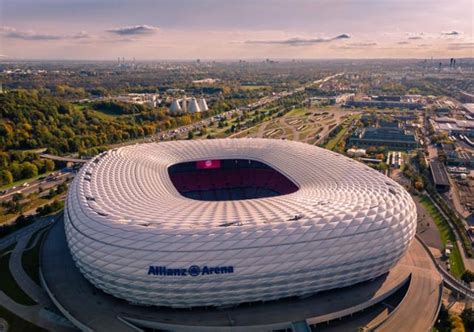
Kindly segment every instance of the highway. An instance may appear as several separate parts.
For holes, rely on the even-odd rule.
[[[68,179],[73,177],[75,175],[71,172],[60,171],[55,173],[55,175],[51,174],[46,177],[42,177],[35,180],[28,182],[24,182],[28,185],[22,185],[14,186],[6,190],[6,194],[0,195],[0,202],[5,201],[11,199],[13,195],[17,193],[21,193],[25,195],[38,191],[39,187],[41,186],[43,190],[46,190],[56,186]]]

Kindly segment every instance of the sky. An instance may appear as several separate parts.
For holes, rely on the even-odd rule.
[[[474,57],[474,1],[470,0],[129,0],[0,0],[0,58],[31,59],[113,60],[119,57],[141,60],[176,59],[317,59],[350,58],[444,58]]]

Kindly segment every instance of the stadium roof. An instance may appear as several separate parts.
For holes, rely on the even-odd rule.
[[[388,271],[405,253],[416,229],[416,210],[409,194],[397,183],[365,165],[336,153],[310,145],[283,140],[255,139],[218,139],[143,144],[118,148],[101,154],[83,167],[70,187],[65,212],[65,228],[71,252],[82,273],[94,284],[109,293],[135,303],[181,307],[223,305],[298,296],[350,285],[376,277]],[[169,168],[181,162],[224,160],[256,160],[272,168],[293,182],[299,189],[288,194],[262,198],[220,201],[205,201],[183,197],[170,180]],[[204,273],[209,267],[218,273],[214,276]]]

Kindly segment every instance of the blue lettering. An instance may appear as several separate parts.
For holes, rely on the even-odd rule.
[[[223,274],[227,274],[234,273],[234,266],[221,266],[211,267],[205,266],[201,267],[197,265],[193,265],[188,268],[168,268],[165,266],[154,266],[150,265],[148,269],[148,275],[169,276],[190,276],[195,277],[201,275]]]
[[[148,275],[149,275],[151,274],[156,275],[155,267],[153,266],[149,266]]]

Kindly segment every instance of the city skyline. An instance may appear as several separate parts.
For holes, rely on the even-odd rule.
[[[172,1],[139,0],[134,2],[117,0],[113,1],[1,0],[0,5],[0,54],[2,58],[23,59],[73,59],[112,60],[122,56],[139,60],[172,59],[228,59],[293,58],[297,59],[330,58],[427,58],[472,57],[474,48],[472,14],[474,5],[469,1],[433,2],[425,0],[404,1],[305,1],[242,1],[237,4],[218,0],[192,1],[188,0]]]

